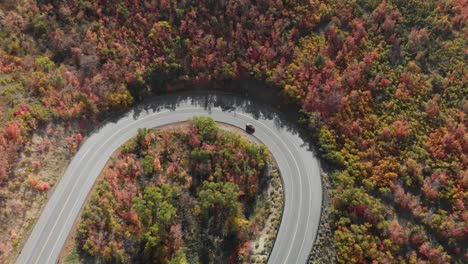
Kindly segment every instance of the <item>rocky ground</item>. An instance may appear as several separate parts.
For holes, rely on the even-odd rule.
[[[251,248],[252,253],[249,259],[243,263],[253,263],[258,264],[267,262],[275,241],[280,224],[284,205],[284,195],[280,175],[277,168],[271,169],[270,174],[267,191],[262,196],[258,203],[261,204],[268,201],[270,203],[269,208],[269,215],[265,222],[264,228],[253,242]]]
[[[333,238],[333,234],[330,228],[329,222],[331,215],[331,201],[330,192],[331,188],[328,176],[323,170],[321,174],[322,181],[323,199],[322,206],[322,210],[319,228],[316,240],[313,248],[310,253],[309,262],[311,264],[320,264],[337,263],[337,257]]]

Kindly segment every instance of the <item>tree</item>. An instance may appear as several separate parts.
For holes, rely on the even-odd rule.
[[[189,263],[187,259],[186,255],[184,251],[184,249],[180,249],[175,253],[174,257],[170,260],[169,264],[187,264]]]
[[[433,187],[431,181],[429,177],[425,179],[421,190],[424,196],[428,199],[434,199],[438,197],[438,193],[437,189]]]
[[[17,121],[10,121],[6,123],[5,130],[5,134],[7,139],[14,141],[21,135],[21,131],[20,126]]]
[[[144,173],[147,175],[152,175],[154,171],[154,164],[155,158],[151,155],[147,155],[143,160],[143,161],[142,165]]]
[[[161,165],[160,161],[159,154],[155,156],[153,162],[153,168],[154,172],[158,173],[159,172],[161,171]]]
[[[435,120],[436,120],[439,115],[440,109],[439,104],[438,102],[440,98],[439,96],[436,96],[428,102],[426,103],[425,107],[425,111],[430,119]]]
[[[410,51],[415,53],[424,51],[424,47],[427,43],[429,38],[429,34],[426,28],[424,28],[419,30],[415,29],[412,29],[408,37],[408,48]]]
[[[170,230],[170,226],[176,223],[177,209],[174,205],[176,204],[179,194],[177,189],[170,185],[164,184],[160,187],[146,187],[143,192],[143,197],[135,197],[132,202],[132,208],[136,211],[141,222],[144,228],[143,234],[140,240],[143,246],[145,254],[150,260],[155,258],[163,261],[167,254],[167,249],[165,243]]]
[[[199,203],[195,209],[198,212],[202,215],[204,219],[215,226],[215,230],[222,232],[224,234],[228,234],[234,231],[238,228],[235,224],[236,217],[242,217],[240,203],[238,202],[239,188],[236,184],[228,182],[226,183],[220,183],[204,181],[198,194],[199,198]]]
[[[325,126],[320,129],[319,136],[320,148],[324,153],[329,160],[339,165],[344,164],[344,159],[341,154],[338,150],[338,148],[335,136],[332,131]]]
[[[399,223],[397,219],[395,219],[390,222],[388,229],[389,236],[392,242],[398,245],[403,245],[407,243],[408,241],[408,235],[404,229]]]
[[[176,219],[173,218],[176,216],[176,208],[172,205],[176,200],[179,194],[176,188],[166,184],[164,184],[160,187],[151,187],[145,188],[143,193],[143,197],[135,197],[132,202],[134,208],[138,214],[141,222],[144,226],[152,226],[156,224],[160,224],[163,226],[167,226]]]
[[[395,134],[398,139],[402,139],[410,133],[411,131],[407,122],[397,120],[392,123],[392,127]]]
[[[194,121],[194,125],[197,129],[202,141],[207,142],[211,142],[215,140],[218,129],[215,122],[212,118],[204,117],[196,117],[192,120]]]
[[[128,89],[124,86],[121,86],[120,88],[110,95],[108,100],[110,105],[113,109],[119,109],[123,108],[123,109],[127,108],[133,104],[134,100]]]

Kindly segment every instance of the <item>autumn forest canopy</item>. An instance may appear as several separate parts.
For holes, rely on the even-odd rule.
[[[93,1],[4,0],[0,4],[0,223],[4,227],[0,234],[0,262],[19,249],[19,240],[28,226],[27,218],[33,219],[39,215],[25,215],[27,211],[40,205],[59,176],[45,177],[51,165],[37,159],[63,150],[69,160],[89,132],[112,113],[132,107],[148,95],[213,83],[223,83],[235,80],[254,79],[264,83],[287,102],[302,108],[301,123],[315,142],[322,158],[333,169],[327,173],[331,184],[331,216],[328,220],[338,263],[463,263],[468,261],[467,237],[468,139],[465,116],[468,110],[466,70],[468,1],[464,0],[383,0],[327,0],[293,1],[255,0],[179,1],[159,0]]]

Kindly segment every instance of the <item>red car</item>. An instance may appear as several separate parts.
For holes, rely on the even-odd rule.
[[[255,132],[255,128],[252,124],[248,123],[246,125],[246,132],[250,134],[254,133]]]

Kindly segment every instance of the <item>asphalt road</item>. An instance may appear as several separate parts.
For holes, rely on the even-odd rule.
[[[188,95],[179,95],[163,96],[130,111],[118,119],[109,121],[91,134],[72,160],[64,175],[56,186],[51,196],[20,254],[17,259],[16,263],[35,264],[55,263],[79,214],[87,196],[111,154],[121,145],[136,134],[138,128],[159,126],[179,121],[184,121],[194,116],[209,116],[216,120],[243,128],[247,122],[252,123],[256,128],[255,136],[269,148],[278,164],[284,184],[285,202],[283,216],[276,240],[268,263],[306,263],[316,235],[321,211],[322,193],[318,161],[302,139],[292,123],[268,107],[236,96],[224,94],[195,93]]]

